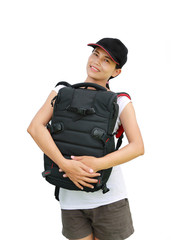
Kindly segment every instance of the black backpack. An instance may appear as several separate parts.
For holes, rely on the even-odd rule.
[[[117,98],[124,95],[130,98],[128,94],[124,93],[115,93],[107,90],[99,85],[91,83],[82,83],[71,85],[66,82],[59,82],[56,86],[61,85],[65,85],[66,87],[61,88],[56,96],[52,99],[51,103],[53,107],[53,113],[51,121],[47,126],[55,143],[65,158],[69,160],[73,154],[73,156],[90,156],[101,157],[114,151],[118,150],[122,142],[123,134],[123,128],[120,128],[117,133],[113,133],[117,118],[118,117],[119,107],[117,103]],[[56,186],[56,191],[55,193],[57,200],[60,187],[71,190],[81,190],[68,178],[64,178],[63,173],[59,172],[59,168],[48,156],[44,154],[44,166],[45,170],[42,174],[48,182]],[[101,175],[98,179],[98,183],[94,184],[94,189],[91,189],[85,186],[83,191],[92,192],[102,189],[103,193],[109,192],[109,190],[106,185],[110,175],[112,168],[100,171]],[[115,145],[114,134],[119,139],[116,146]],[[87,88],[91,86],[91,90]]]

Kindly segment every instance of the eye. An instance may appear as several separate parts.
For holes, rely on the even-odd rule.
[[[105,62],[109,63],[111,62],[107,59],[104,59]]]
[[[98,56],[98,53],[97,52],[93,52],[94,55],[97,56]]]

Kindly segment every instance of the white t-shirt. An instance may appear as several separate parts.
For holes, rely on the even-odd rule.
[[[59,197],[60,201],[61,209],[69,210],[80,209],[90,209],[115,202],[125,198],[127,198],[127,194],[125,185],[120,165],[113,167],[111,174],[107,183],[107,187],[111,190],[103,195],[102,190],[97,191],[92,193],[92,192],[76,191],[60,188]],[[124,96],[122,96],[118,98],[117,102],[119,106],[119,113],[114,131],[115,133],[121,124],[120,119],[120,115],[123,110],[125,107],[130,101],[131,100]],[[59,86],[53,89],[53,90],[57,92],[60,91],[58,90],[64,86]]]

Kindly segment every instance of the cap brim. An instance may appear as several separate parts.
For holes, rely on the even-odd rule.
[[[103,49],[110,57],[115,63],[119,65],[119,64],[111,55],[104,47],[98,44],[90,43],[91,44],[87,44],[87,46],[95,47],[99,47]]]

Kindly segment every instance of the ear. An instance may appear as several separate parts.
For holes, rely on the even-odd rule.
[[[112,76],[113,77],[114,77],[118,76],[121,72],[123,70],[119,69],[114,69]]]

